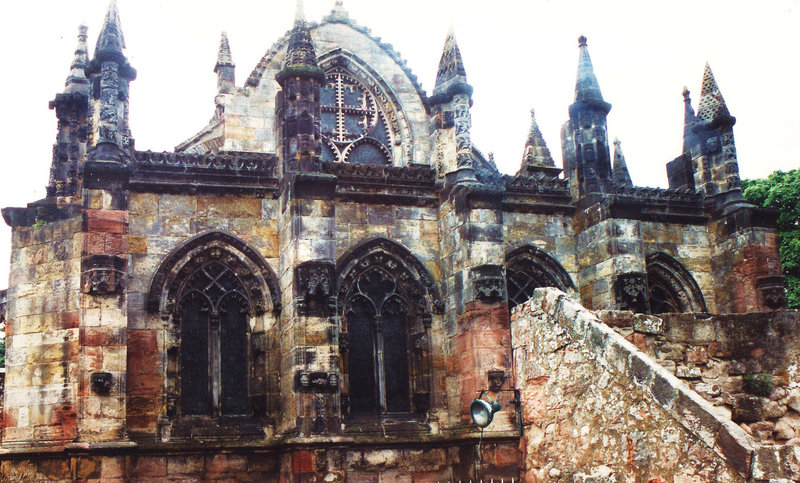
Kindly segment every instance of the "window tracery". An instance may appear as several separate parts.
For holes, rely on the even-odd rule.
[[[191,421],[223,420],[245,422],[267,414],[267,357],[265,327],[269,309],[278,310],[279,306],[272,301],[277,289],[277,280],[265,261],[248,245],[234,236],[223,232],[209,232],[191,239],[174,249],[165,259],[155,274],[148,296],[148,307],[153,312],[158,312],[167,323],[166,350],[166,416],[177,424],[172,430],[173,436],[194,434],[195,430],[181,429]],[[260,434],[256,425],[251,428],[254,436]],[[216,424],[203,429],[213,432]]]
[[[512,252],[506,256],[506,276],[509,310],[531,298],[536,288],[549,287],[555,287],[566,292],[576,289],[568,273],[555,259],[542,250],[534,246],[526,245]]]
[[[340,348],[343,379],[342,392],[344,410],[352,416],[371,414],[385,415],[411,413],[423,413],[428,410],[430,402],[430,339],[428,335],[433,311],[441,308],[441,301],[433,289],[430,276],[404,248],[387,240],[378,239],[366,243],[344,257],[338,265],[339,275],[337,305],[341,320]]]
[[[650,309],[651,313],[706,312],[707,308],[701,291],[691,274],[682,264],[670,256],[663,253],[655,253],[646,257],[646,269]]]

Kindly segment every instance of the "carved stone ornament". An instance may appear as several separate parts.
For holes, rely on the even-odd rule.
[[[81,290],[84,294],[103,295],[118,294],[124,292],[127,267],[127,260],[121,257],[112,255],[93,255],[83,258],[82,263]]]
[[[302,370],[296,373],[295,380],[296,390],[300,392],[308,392],[317,394],[322,393],[336,392],[339,387],[339,378],[338,374],[319,371],[309,372]]]
[[[475,299],[485,302],[495,302],[504,300],[506,296],[506,283],[503,271],[503,267],[499,265],[484,265],[472,269],[470,275]]]
[[[502,386],[505,381],[506,377],[505,371],[501,370],[492,370],[487,373],[489,391],[493,392],[497,392],[501,390]]]
[[[99,395],[103,395],[104,396],[109,394],[111,390],[113,383],[113,374],[106,372],[96,372],[91,374],[90,379],[91,387],[93,392]]]
[[[787,301],[785,290],[785,279],[781,276],[774,276],[772,277],[766,277],[758,279],[756,284],[761,296],[762,304],[768,308],[774,310],[786,307]]]
[[[639,313],[649,313],[649,293],[646,274],[638,271],[619,275],[615,282],[616,294],[618,306],[622,310],[629,310]]]
[[[335,284],[335,266],[332,262],[320,261],[312,261],[303,263],[295,268],[295,292],[298,315],[322,317],[333,315],[335,308],[334,288]]]

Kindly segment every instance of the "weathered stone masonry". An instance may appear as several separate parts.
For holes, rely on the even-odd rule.
[[[300,12],[292,30],[272,46],[240,87],[236,85],[234,51],[223,33],[215,70],[219,90],[211,123],[169,153],[137,150],[128,125],[129,84],[137,75],[126,59],[119,17],[113,0],[91,57],[83,27],[65,89],[53,102],[59,124],[46,198],[2,213],[13,232],[7,315],[7,366],[0,473],[7,480],[124,480],[227,479],[259,481],[440,481],[525,478],[531,481],[606,474],[712,477],[731,480],[790,477],[795,445],[782,445],[798,432],[789,410],[794,381],[794,323],[780,325],[786,350],[771,358],[739,350],[758,341],[737,322],[711,339],[675,339],[678,321],[702,328],[705,315],[644,316],[662,313],[748,312],[757,326],[785,304],[772,213],[742,201],[730,114],[707,67],[697,115],[686,93],[685,151],[668,165],[670,189],[634,187],[618,142],[612,158],[605,119],[612,106],[604,100],[582,36],[575,98],[562,134],[563,178],[533,117],[518,174],[505,175],[473,145],[470,133],[472,91],[454,34],[448,35],[431,97],[396,52],[353,21],[339,1],[321,23],[307,22]],[[716,360],[770,372],[784,393],[752,399],[741,391],[743,373],[722,380]],[[468,406],[484,390],[503,407],[483,433],[471,422]],[[535,292],[553,286],[601,314],[618,335],[566,296]],[[726,415],[756,407],[761,418],[739,428]],[[642,330],[642,321],[667,323],[662,332]],[[662,368],[622,339],[623,335],[660,361]]]

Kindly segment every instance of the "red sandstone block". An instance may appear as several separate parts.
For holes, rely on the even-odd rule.
[[[209,474],[219,474],[223,476],[227,476],[226,473],[241,471],[245,471],[247,468],[247,458],[243,455],[219,454],[211,456],[207,456],[205,464],[207,473]]]
[[[126,466],[128,470],[128,476],[136,478],[161,477],[165,477],[167,473],[167,468],[166,457],[160,456],[128,456],[126,462]]]
[[[200,478],[205,468],[205,461],[203,456],[199,455],[174,455],[167,458],[167,474],[169,477],[180,476],[189,476],[195,478]]]
[[[107,481],[111,479],[124,478],[126,474],[125,469],[125,458],[121,456],[107,456],[102,459],[101,474],[103,481]]]
[[[509,445],[497,444],[492,453],[490,461],[493,461],[494,465],[498,467],[506,467],[510,466],[521,467],[521,456],[518,447],[515,445]],[[483,458],[487,458],[485,454]]]
[[[109,234],[105,236],[105,241],[104,248],[106,254],[117,255],[126,255],[128,252],[128,239],[126,235]]]
[[[314,471],[314,453],[310,451],[299,450],[292,452],[292,472],[296,474],[301,473],[309,473]]]
[[[83,252],[85,255],[102,254],[105,252],[105,234],[101,233],[87,233],[84,237],[84,243]]]
[[[93,347],[89,346],[84,348],[85,362],[87,366],[87,370],[91,372],[101,371],[103,368],[103,352],[101,347]]]
[[[80,344],[84,346],[97,347],[104,347],[114,345],[120,345],[124,344],[124,331],[119,329],[114,329],[99,327],[86,327],[80,329]]]
[[[687,349],[686,354],[686,363],[703,364],[707,364],[709,359],[708,356],[708,351],[706,347],[702,346],[698,346]]]
[[[95,232],[123,234],[127,232],[128,222],[128,215],[127,211],[109,210],[86,210],[86,232]]]
[[[157,334],[155,330],[129,330],[127,335],[128,337],[128,343],[129,353],[157,353],[158,349],[157,338]]]
[[[130,373],[142,373],[161,372],[161,357],[155,352],[134,352],[129,349],[127,360],[127,371]]]
[[[162,377],[161,373],[139,373],[127,372],[127,386],[129,395],[137,395],[160,394],[162,387]]]
[[[126,418],[126,425],[129,430],[147,433],[155,433],[157,426],[157,415],[127,416]]]
[[[58,313],[58,327],[61,329],[67,329],[78,328],[80,325],[80,312],[76,311],[71,312],[62,312]]]

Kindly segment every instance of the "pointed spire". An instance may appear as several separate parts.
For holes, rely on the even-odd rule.
[[[576,85],[575,90],[575,99],[576,103],[583,101],[597,106],[608,112],[611,107],[603,98],[601,90],[597,79],[594,73],[591,59],[588,50],[586,36],[580,36],[578,40],[579,44],[579,60]]]
[[[70,71],[65,84],[66,88],[65,93],[79,92],[88,93],[88,81],[85,74],[85,70],[88,66],[89,62],[88,54],[87,35],[88,27],[82,24],[79,28],[78,41],[71,66]]]
[[[701,121],[713,121],[719,119],[731,117],[723,97],[720,91],[714,76],[708,63],[706,63],[702,82],[701,95],[697,116]]]
[[[302,0],[297,0],[297,9],[294,27],[291,32],[287,49],[286,58],[283,69],[277,74],[276,79],[280,82],[287,77],[291,75],[312,76],[324,82],[325,78],[323,73],[318,66],[316,54],[309,28],[304,16]]]
[[[614,148],[613,181],[615,186],[633,186],[633,185],[621,147],[621,143],[618,139],[614,139]]]
[[[451,29],[446,39],[439,65],[434,92],[436,93],[436,89],[441,87],[448,83],[460,81],[466,83],[466,73],[459,47],[453,30]]]
[[[120,23],[118,10],[116,0],[111,0],[107,12],[104,23],[97,41],[94,56],[102,60],[106,60],[106,58],[124,58],[123,51],[125,47],[125,42]]]
[[[525,146],[523,160],[523,167],[534,166],[539,166],[554,167],[555,163],[546,144],[535,117],[535,111],[531,109],[531,125],[528,137]]]
[[[215,69],[216,73],[220,67],[235,67],[232,57],[228,37],[226,32],[222,32],[221,36],[217,62]]]

